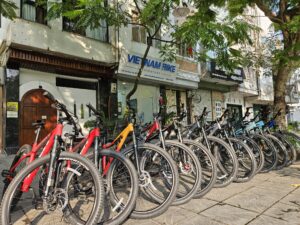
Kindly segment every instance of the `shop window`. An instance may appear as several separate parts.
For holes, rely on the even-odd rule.
[[[39,23],[43,24],[47,24],[46,16],[47,14],[46,3],[43,5],[39,5],[36,0],[21,0],[21,16],[23,19]]]
[[[66,17],[63,17],[63,30],[66,31],[75,33],[94,39],[105,42],[109,41],[108,40],[108,28],[107,24],[105,20],[100,20],[100,26],[96,28],[93,29],[89,28],[85,29],[81,27],[78,27],[77,24],[80,18],[79,17],[71,19]],[[74,1],[74,5],[76,5],[76,1]]]
[[[147,37],[148,37],[146,29],[143,26],[139,25],[138,14],[136,11],[133,11],[132,14],[132,40],[136,42],[147,44]],[[160,48],[161,44],[161,41],[159,40],[155,40],[155,39],[153,40],[152,41],[152,46],[156,48]],[[161,31],[159,30],[155,36],[156,39],[162,39],[161,38]],[[154,32],[154,29],[151,31]]]

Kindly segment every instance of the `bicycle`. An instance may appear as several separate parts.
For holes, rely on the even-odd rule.
[[[195,116],[195,121],[192,125],[187,126],[185,131],[183,131],[183,135],[189,139],[191,139],[204,145],[211,152],[213,156],[216,161],[217,174],[217,178],[214,187],[224,187],[230,184],[236,177],[238,170],[238,161],[235,152],[231,148],[225,141],[220,138],[213,136],[207,134],[205,129],[206,123],[206,118],[209,112],[206,111],[206,106],[200,116]]]
[[[155,217],[160,215],[168,209],[168,208],[173,202],[176,196],[178,190],[179,178],[177,166],[170,155],[161,148],[153,144],[140,142],[137,138],[134,126],[135,122],[135,111],[129,107],[130,114],[128,119],[129,123],[112,142],[106,143],[102,145],[103,150],[113,148],[115,151],[120,152],[132,161],[137,171],[140,190],[136,202],[135,208],[129,217],[136,219],[145,219]],[[131,133],[131,138],[128,137]],[[125,143],[127,145],[124,149]]]
[[[69,123],[76,127],[76,122],[64,105],[53,98],[49,93],[45,92],[44,95],[53,101],[57,110],[64,113],[66,117],[60,117],[55,129],[43,139],[41,143],[37,144],[37,141],[30,152],[19,158],[16,164],[11,167],[10,173],[4,172],[5,177],[9,184],[3,197],[0,211],[1,213],[1,222],[3,225],[15,223],[26,218],[26,221],[45,222],[51,218],[52,221],[57,216],[64,219],[74,224],[96,224],[100,218],[104,202],[104,188],[102,179],[99,174],[96,167],[87,159],[78,154],[65,152],[62,137],[63,123]],[[76,195],[72,195],[73,188],[70,184],[75,180],[79,185],[89,186],[89,194],[86,202],[82,202]],[[23,168],[16,176],[13,171],[26,159],[28,165]],[[40,149],[42,150],[38,159],[36,157]],[[86,196],[83,192],[81,197]],[[44,147],[41,146],[45,143]]]
[[[197,157],[193,151],[185,145],[177,141],[171,140],[166,140],[163,134],[163,131],[161,127],[161,117],[159,113],[154,113],[154,120],[152,124],[146,124],[142,130],[139,139],[143,140],[147,143],[152,142],[159,146],[171,155],[171,156],[176,163],[179,173],[179,186],[176,199],[174,200],[173,205],[179,205],[187,202],[192,199],[195,195],[200,189],[202,171],[200,163]]]

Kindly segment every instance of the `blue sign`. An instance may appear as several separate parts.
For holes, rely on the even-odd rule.
[[[165,63],[163,63],[159,61],[151,59],[145,59],[145,61],[144,63],[146,67],[150,67],[152,68],[161,70],[173,73],[177,72],[176,71],[176,66],[171,64]],[[139,64],[137,65],[141,64],[142,60],[142,58],[140,56],[128,54],[128,62],[130,63]]]

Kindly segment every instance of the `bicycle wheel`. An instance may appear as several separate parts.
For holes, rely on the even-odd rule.
[[[299,160],[300,158],[300,137],[296,134],[295,134],[292,132],[284,131],[280,131],[280,135],[281,133],[287,141],[288,140],[293,146],[296,151],[296,160]]]
[[[128,217],[134,208],[135,204],[138,194],[139,187],[138,186],[138,176],[135,168],[131,161],[122,154],[111,150],[99,150],[99,164],[100,166],[99,171],[103,178],[104,182],[105,192],[104,213],[101,219],[101,223],[106,225],[111,224],[122,224]],[[85,156],[94,162],[94,157],[93,150]],[[105,164],[108,162],[112,162],[107,170],[103,170],[103,163]]]
[[[263,167],[264,163],[264,155],[262,150],[255,141],[248,137],[243,135],[244,136],[238,136],[237,138],[241,140],[247,145],[249,146],[249,147],[252,151],[255,157],[257,164],[257,168],[256,173],[260,172]]]
[[[236,177],[238,170],[238,161],[235,153],[233,150],[226,142],[219,138],[214,136],[207,136],[207,139],[209,143],[210,147],[210,149],[216,161],[217,167],[217,179],[215,184],[214,187],[224,187],[230,184]],[[203,138],[199,138],[195,140],[200,142],[205,140]]]
[[[21,158],[23,156],[30,152],[32,148],[31,147],[30,145],[26,144],[19,149],[14,158],[9,169],[10,170],[4,170],[2,171],[2,175],[5,179],[4,180],[4,185],[2,193],[2,199],[5,193],[5,192],[11,181],[16,175],[20,170],[21,172],[26,165],[27,165],[28,159],[29,158],[25,158],[18,164],[20,165],[16,165]],[[22,195],[22,192],[19,192],[20,195]]]
[[[193,151],[185,145],[177,141],[173,140],[165,140],[165,146],[166,150],[170,155],[175,162],[177,166],[179,175],[179,182],[177,194],[175,199],[171,205],[178,205],[183,204],[191,200],[200,188],[201,182],[201,176],[202,172],[200,163],[197,157]]]
[[[284,145],[278,138],[273,135],[269,134],[266,134],[266,137],[273,142],[273,144],[275,147],[277,151],[278,157],[278,161],[276,167],[274,168],[278,170],[285,167],[288,161],[288,154],[286,149]]]
[[[297,158],[297,153],[295,148],[292,143],[287,139],[289,138],[285,138],[284,135],[283,135],[279,133],[273,133],[273,135],[279,139],[284,145],[287,151],[288,157],[287,161],[286,166],[289,166],[295,162]]]
[[[183,143],[189,147],[196,155],[200,163],[202,171],[202,174],[201,185],[194,197],[195,198],[199,198],[203,196],[211,190],[214,186],[216,182],[217,177],[216,160],[215,160],[213,155],[212,154],[205,146],[200,143],[193,140],[185,139],[183,139]]]
[[[54,185],[50,188],[48,196],[40,196],[39,192],[45,193],[44,190],[47,180],[47,171],[49,171],[50,155],[37,159],[19,172],[8,187],[2,201],[0,212],[1,212],[1,224],[25,224],[33,224],[37,223],[44,224],[49,223],[53,224],[60,221],[64,218],[68,221],[76,216],[76,224],[97,224],[103,207],[104,193],[103,181],[94,165],[87,159],[78,154],[72,153],[62,152],[57,160],[57,169],[54,174],[56,178]],[[72,178],[81,181],[81,185],[85,185],[89,188],[89,192],[94,192],[93,196],[90,194],[88,198],[84,198],[84,193],[82,193],[81,198],[72,195],[73,185],[66,185],[66,179],[69,177],[69,174],[73,174]],[[29,190],[24,190],[23,179],[34,171],[37,172],[35,178],[31,184]],[[18,195],[19,189],[24,191],[16,206],[12,205],[15,199]],[[44,183],[43,190],[39,190],[41,182]],[[68,210],[71,206],[72,211]],[[67,182],[69,184],[73,182]]]
[[[276,168],[277,163],[278,159],[278,155],[274,145],[273,144],[270,140],[262,135],[258,134],[253,134],[251,137],[260,147],[262,150],[265,158],[264,165],[260,172],[263,173],[269,172],[275,168]]]
[[[246,182],[252,179],[256,173],[257,169],[257,164],[253,153],[249,147],[241,140],[234,138],[229,138],[230,143],[231,141],[232,147],[233,147],[237,157],[239,165],[238,168],[238,172],[236,177],[235,182],[239,183]]]
[[[165,212],[175,199],[178,188],[178,182],[179,182],[177,166],[171,156],[167,152],[155,145],[146,143],[139,143],[137,147],[137,152],[135,152],[134,147],[130,146],[122,151],[123,154],[130,159],[137,168],[138,172],[140,192],[139,193],[134,211],[131,213],[131,217],[137,219],[144,219],[158,216]]]

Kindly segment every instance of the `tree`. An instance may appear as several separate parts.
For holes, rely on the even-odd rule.
[[[0,14],[4,17],[11,19],[11,20],[15,18],[16,16],[16,12],[14,11],[18,8],[15,3],[9,0],[0,0]]]
[[[286,93],[287,82],[291,73],[300,66],[300,2],[297,0],[275,0],[271,1],[263,0],[195,0],[194,4],[198,11],[185,22],[177,31],[176,35],[191,42],[200,42],[203,46],[205,50],[199,54],[199,58],[206,61],[208,57],[206,52],[210,50],[214,52],[214,59],[220,65],[230,70],[238,65],[242,66],[253,65],[254,62],[262,62],[257,59],[262,59],[264,55],[258,56],[249,51],[244,51],[250,49],[241,47],[243,45],[252,45],[252,41],[247,38],[249,30],[257,29],[247,21],[243,16],[249,7],[258,7],[271,22],[275,32],[272,38],[281,44],[278,47],[270,50],[271,54],[270,60],[274,78],[274,105],[276,109],[280,108],[285,109],[286,105],[285,99]],[[276,120],[281,127],[286,127],[285,113],[284,113]],[[223,18],[220,17],[223,11]]]
[[[127,104],[129,107],[129,102],[132,95],[136,92],[145,64],[146,60],[154,39],[165,42],[170,42],[156,38],[162,27],[170,25],[168,18],[173,5],[180,2],[177,0],[174,1],[170,0],[133,0],[134,8],[138,13],[137,18],[132,18],[132,14],[128,7],[129,5],[128,1],[119,0],[116,5],[108,5],[105,0],[80,0],[76,1],[70,0],[63,0],[65,1],[51,3],[50,9],[48,14],[48,18],[51,19],[63,16],[76,20],[76,26],[80,28],[85,28],[89,27],[93,29],[100,26],[99,20],[104,19],[108,25],[118,27],[123,26],[127,26],[128,24],[132,24],[144,27],[147,35],[147,46],[143,55],[138,73],[135,79],[134,85],[131,91],[127,94],[126,99]]]

